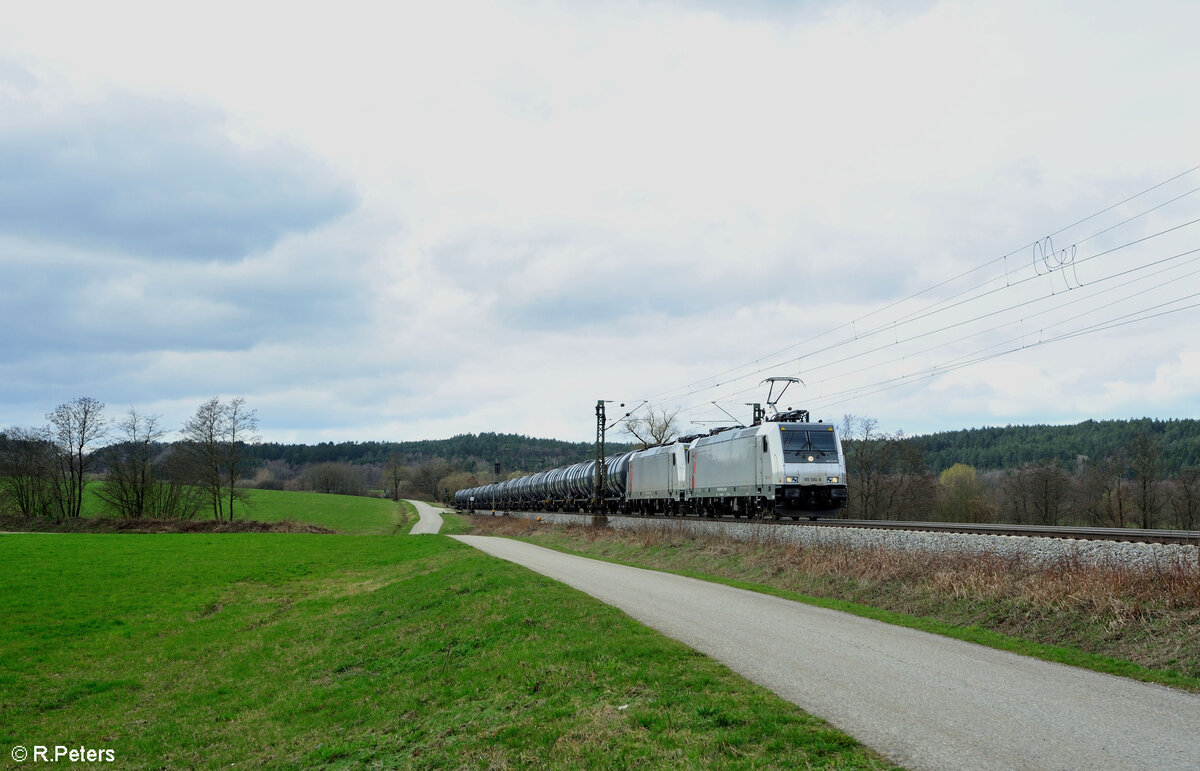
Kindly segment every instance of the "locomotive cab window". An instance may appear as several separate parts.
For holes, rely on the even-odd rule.
[[[768,443],[767,438],[765,435],[762,439],[762,453],[768,453]]]
[[[814,430],[810,431],[796,430],[789,430],[781,433],[783,441],[784,457],[785,462],[828,462],[837,460],[837,448],[835,434],[831,431]]]

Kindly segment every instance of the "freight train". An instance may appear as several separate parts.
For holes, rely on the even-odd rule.
[[[749,427],[727,427],[640,450],[618,454],[605,459],[604,513],[619,514],[726,516],[755,518],[812,517],[830,513],[847,505],[846,466],[840,438],[833,425],[809,422],[808,411],[799,410],[774,416]],[[514,479],[457,491],[453,502],[459,510],[584,511],[594,510],[596,461],[587,461]]]

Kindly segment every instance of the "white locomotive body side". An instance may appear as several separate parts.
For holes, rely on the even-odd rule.
[[[628,464],[627,509],[643,513],[676,513],[685,494],[688,476],[686,452],[689,445],[685,442],[674,442],[670,444],[657,446],[633,453]]]
[[[600,511],[611,513],[674,514],[685,512],[714,516],[729,514],[748,517],[813,516],[838,509],[847,504],[845,457],[836,431],[832,425],[790,420],[793,415],[802,415],[807,422],[807,413],[797,412],[749,427],[721,429],[700,438],[691,437],[667,444],[605,458],[606,480]],[[595,461],[586,461],[521,478],[457,491],[454,503],[460,508],[583,511],[596,505]]]

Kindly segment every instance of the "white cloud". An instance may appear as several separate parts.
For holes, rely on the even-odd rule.
[[[24,294],[60,310],[65,296],[79,307],[38,314],[20,304],[29,335],[5,348],[0,374],[27,387],[0,396],[17,422],[39,386],[107,389],[106,400],[182,404],[218,393],[247,395],[260,409],[265,434],[291,438],[416,438],[495,429],[586,440],[596,397],[637,399],[667,390],[702,420],[709,399],[762,400],[753,388],[765,374],[801,374],[814,405],[879,417],[887,429],[1136,415],[1139,398],[1168,414],[1195,412],[1197,397],[1173,368],[1195,348],[1184,331],[1196,311],[1049,346],[846,402],[837,393],[967,357],[1009,334],[1057,333],[1183,294],[1197,280],[1180,270],[1173,283],[1106,309],[1091,281],[1198,244],[1189,230],[1078,268],[1089,288],[1030,310],[1012,310],[951,334],[872,353],[865,340],[821,353],[813,342],[773,359],[769,355],[1013,250],[1011,274],[1032,264],[1025,245],[1198,162],[1200,103],[1186,98],[1200,55],[1190,40],[1200,9],[1193,3],[925,4],[824,3],[782,8],[770,3],[348,3],[336,9],[228,2],[188,11],[156,3],[78,4],[65,26],[62,11],[28,3],[13,9],[0,36],[0,137],[5,126],[80,126],[84,135],[115,137],[97,160],[64,163],[53,193],[71,201],[88,169],[114,168],[113,195],[163,184],[183,204],[176,211],[95,209],[91,227],[47,246],[65,210],[46,198],[8,226],[4,249],[18,243]],[[227,240],[225,263],[169,267],[140,260],[163,242],[136,236],[168,223]],[[1086,243],[1081,256],[1200,215],[1186,199]],[[926,332],[1034,297],[1009,291],[939,316]],[[693,394],[682,386],[756,359],[787,372],[748,366],[734,382]],[[145,174],[127,172],[137,148],[197,149],[190,167],[163,151]],[[85,327],[93,376],[80,380],[60,359]],[[91,265],[63,286],[27,265],[45,259]],[[204,207],[225,195],[235,213],[258,194],[280,203],[239,219]],[[1063,247],[1102,228],[1099,219],[1055,238]],[[20,160],[12,145],[0,151],[0,166]],[[175,144],[150,141],[173,124]],[[902,318],[889,309],[864,325]]]

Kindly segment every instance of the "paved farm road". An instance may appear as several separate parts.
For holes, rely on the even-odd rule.
[[[423,502],[412,500],[407,501],[416,508],[420,519],[410,530],[410,535],[429,534],[438,534],[443,524],[440,512],[446,510],[431,506]]]
[[[917,769],[1195,769],[1200,767],[1200,696],[1046,662],[760,594],[686,578],[572,556],[509,539],[477,536],[454,536],[460,541],[568,584],[622,610],[639,621],[718,660],[744,676],[830,722],[900,764]]]

